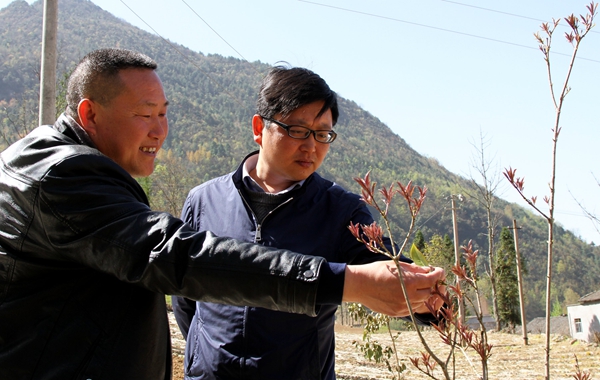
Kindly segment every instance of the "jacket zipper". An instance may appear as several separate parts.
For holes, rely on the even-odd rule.
[[[257,220],[256,216],[253,211],[249,204],[244,197],[241,191],[238,188],[238,192],[241,198],[250,211],[252,215],[255,224],[256,230],[255,236],[254,243],[260,243],[262,240],[262,226],[267,218],[274,212],[281,207],[290,202],[295,198],[293,197],[289,198],[284,202],[280,204],[268,213],[259,224]]]

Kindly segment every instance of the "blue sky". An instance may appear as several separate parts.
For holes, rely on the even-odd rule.
[[[486,138],[486,154],[500,171],[509,167],[517,168],[517,175],[525,177],[526,193],[541,200],[549,191],[552,129],[555,116],[545,63],[534,36],[542,22],[569,15],[586,13],[587,1],[559,0],[455,1],[437,0],[408,1],[300,0],[162,0],[91,0],[97,5],[131,24],[197,51],[274,64],[279,61],[310,68],[322,76],[341,96],[354,101],[386,124],[419,153],[436,159],[449,170],[461,176],[478,178],[472,162],[481,132]],[[575,199],[592,212],[600,215],[600,189],[594,177],[600,179],[599,148],[600,134],[600,26],[583,40],[570,81],[571,90],[566,99],[561,118],[562,133],[558,139],[556,220],[584,240],[600,243],[600,234],[583,214]],[[555,35],[551,60],[555,90],[562,88],[572,48],[563,37],[566,27],[560,25]],[[502,177],[500,197],[527,206]],[[6,6],[11,0],[0,0],[0,8]]]

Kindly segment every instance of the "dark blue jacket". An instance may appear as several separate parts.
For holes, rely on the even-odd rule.
[[[322,305],[316,317],[311,317],[253,307],[240,307],[198,302],[195,308],[179,298],[175,305],[176,316],[185,336],[187,325],[186,379],[335,379],[334,362],[334,316],[338,305]],[[260,244],[293,250],[302,253],[325,257],[329,262],[350,263],[363,263],[386,258],[382,255],[373,253],[354,238],[348,229],[349,222],[367,224],[374,222],[372,216],[360,197],[321,177],[315,173],[309,176],[296,195],[265,218],[262,226],[258,226],[240,190],[242,186],[243,162],[237,171],[202,184],[190,192],[184,206],[182,219],[199,230],[209,230],[220,236],[227,236],[251,242],[256,241],[257,229],[262,230]],[[250,287],[259,285],[248,283]]]

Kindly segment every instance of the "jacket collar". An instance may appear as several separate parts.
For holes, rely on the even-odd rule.
[[[249,158],[253,156],[258,155],[259,151],[257,150],[247,155],[242,161],[235,172],[233,172],[232,177],[234,184],[237,189],[241,189],[245,187],[244,182],[244,167],[245,163]],[[317,173],[313,173],[304,180],[300,182],[300,188],[304,188],[306,184],[312,180],[312,179]]]
[[[88,146],[93,148],[97,148],[85,130],[79,125],[77,121],[70,116],[63,112],[58,118],[53,126],[54,129],[63,134],[67,136],[75,141],[79,144]]]

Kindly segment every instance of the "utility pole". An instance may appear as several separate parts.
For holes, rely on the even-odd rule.
[[[44,0],[43,17],[43,30],[42,41],[41,64],[40,92],[39,105],[39,125],[48,124],[53,124],[56,117],[56,89],[57,41],[58,0]]]
[[[454,194],[450,196],[452,205],[453,232],[454,238],[455,264],[456,265],[460,265],[460,248],[459,243],[457,222],[456,209],[456,204],[455,199],[457,198],[462,201],[463,197],[461,194],[455,195]],[[465,308],[464,303],[461,299],[458,303],[459,311],[459,319],[464,325],[465,319]],[[457,287],[460,282],[460,280],[457,275],[456,282]]]
[[[519,250],[518,245],[518,228],[515,220],[513,218],[513,230],[515,249],[516,262],[517,266],[518,284],[520,304],[521,320],[522,330],[524,345],[528,345],[527,327],[526,326],[527,321],[525,313],[524,297],[523,292],[523,285],[521,263]]]

